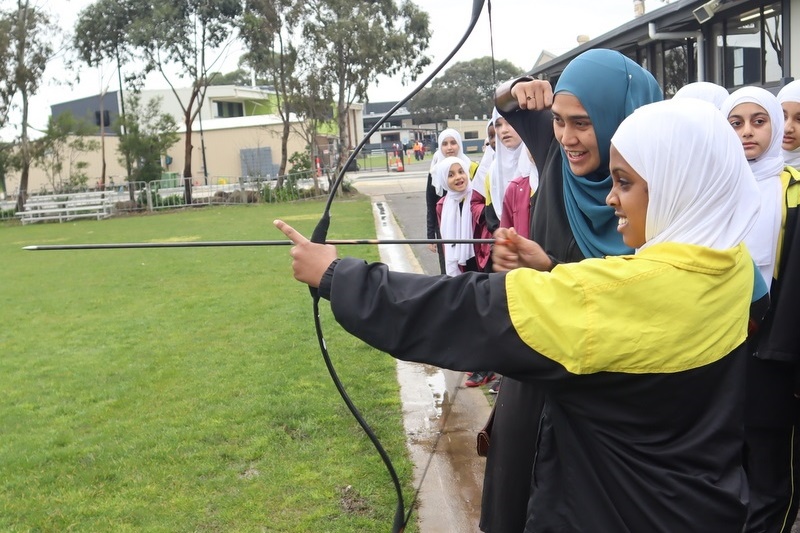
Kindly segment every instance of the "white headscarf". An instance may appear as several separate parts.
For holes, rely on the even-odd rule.
[[[800,80],[796,80],[784,86],[779,92],[777,96],[778,101],[782,104],[785,102],[795,102],[800,103]],[[785,164],[796,168],[800,168],[800,146],[792,151],[782,150]]]
[[[528,177],[532,193],[537,190],[539,181],[539,174],[535,164],[531,159],[526,148],[520,158],[517,169],[518,177]]]
[[[440,232],[443,239],[473,239],[474,229],[472,216],[469,203],[472,189],[472,185],[469,176],[469,166],[460,157],[446,157],[434,169],[435,180],[442,184],[447,192],[443,199],[440,227]],[[464,266],[468,260],[474,256],[474,246],[470,244],[444,244],[446,274],[453,276],[460,274],[459,265]],[[466,175],[467,185],[466,190],[459,192],[453,192],[448,185],[448,173],[453,164],[460,164]],[[462,201],[467,203],[462,207]]]
[[[714,83],[702,81],[687,84],[680,88],[672,98],[694,98],[703,100],[712,103],[719,109],[729,95],[728,91],[723,87]]]
[[[502,205],[505,192],[510,181],[521,175],[518,166],[521,160],[527,159],[524,155],[525,146],[522,141],[515,149],[510,149],[504,146],[500,138],[496,138],[496,154],[493,163],[489,172],[489,186],[491,198],[491,202],[498,219],[502,216]],[[492,119],[496,122],[497,119],[502,118],[495,108]]]
[[[754,225],[759,207],[752,199],[759,191],[743,153],[741,142],[723,115],[710,103],[690,98],[659,102],[643,106],[623,121],[610,141],[621,155],[647,183],[649,200],[646,217],[645,242],[641,249],[663,242],[676,242],[704,246],[716,249],[727,249],[738,245]]]
[[[771,124],[772,134],[769,146],[761,156],[748,162],[760,189],[761,208],[757,222],[745,241],[752,256],[768,287],[770,287],[776,263],[777,245],[781,222],[782,188],[780,176],[784,166],[781,144],[784,129],[783,112],[777,98],[768,91],[759,87],[744,87],[734,92],[726,99],[721,108],[723,116],[727,118],[735,107],[744,103],[756,103],[768,113]]]
[[[469,176],[469,168],[471,164],[471,160],[465,155],[463,148],[463,142],[461,136],[457,130],[451,128],[447,128],[440,133],[437,140],[438,144],[437,150],[434,154],[429,172],[432,177],[432,185],[435,187],[437,195],[442,196],[444,193],[444,188],[442,184],[437,182],[434,169],[445,157],[441,150],[441,147],[444,140],[450,137],[454,138],[457,143],[459,148],[457,155],[467,166]]]
[[[485,198],[486,196],[485,180],[493,162],[495,157],[495,150],[488,142],[489,128],[493,127],[494,123],[494,115],[498,112],[494,108],[492,118],[487,123],[487,136],[484,153],[482,157],[473,179],[473,188]]]

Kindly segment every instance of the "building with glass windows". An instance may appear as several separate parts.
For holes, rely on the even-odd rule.
[[[767,1],[763,0],[678,0],[640,16],[608,33],[588,41],[565,54],[534,67],[529,74],[555,82],[569,61],[584,51],[594,48],[608,48],[620,51],[653,73],[662,87],[666,98],[671,97],[681,86],[694,81],[709,81],[722,85],[730,91],[749,85],[761,86],[775,92],[786,83],[800,75],[800,38],[792,39],[792,28],[800,29],[800,0]]]

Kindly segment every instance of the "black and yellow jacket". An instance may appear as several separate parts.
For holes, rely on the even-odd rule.
[[[781,175],[783,190],[782,223],[778,243],[776,268],[770,291],[770,307],[758,333],[757,348],[754,355],[762,359],[774,360],[795,363],[800,362],[800,325],[797,320],[800,316],[800,218],[798,214],[798,203],[800,203],[800,171],[787,165]]]
[[[680,532],[741,531],[746,515],[742,492],[745,482],[741,459],[745,342],[755,271],[744,245],[724,251],[667,242],[644,249],[639,254],[559,265],[549,272],[520,269],[504,274],[466,273],[451,279],[390,272],[386,266],[348,258],[334,262],[323,277],[319,295],[330,299],[335,318],[350,333],[399,359],[427,363],[456,370],[489,368],[520,381],[534,383],[548,391],[548,408],[539,437],[527,531]]]

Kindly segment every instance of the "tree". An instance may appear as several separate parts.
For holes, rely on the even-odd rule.
[[[251,76],[247,71],[241,68],[235,70],[227,73],[212,73],[209,77],[209,85],[213,86],[226,85],[249,86],[251,83]]]
[[[144,15],[136,10],[143,6],[130,2],[119,2],[115,0],[99,0],[81,11],[76,24],[73,45],[82,61],[92,67],[100,67],[106,62],[114,61],[116,65],[120,93],[121,111],[125,115],[125,103],[122,78],[122,64],[130,62],[133,58],[134,49],[129,43],[127,32],[134,20]],[[104,140],[105,128],[101,126],[101,137],[103,141],[103,167],[100,180],[105,184],[105,155]],[[102,83],[103,88],[99,98],[101,108],[100,115],[104,117],[102,105],[108,85]],[[125,161],[128,179],[131,173],[131,161]],[[124,136],[126,131],[122,130],[119,135]]]
[[[316,146],[318,133],[322,125],[333,121],[333,106],[330,95],[330,87],[325,84],[321,73],[315,72],[306,72],[301,75],[296,91],[296,97],[293,104],[293,111],[302,119],[299,125],[298,132],[309,148]],[[316,172],[314,175],[315,187],[319,188]],[[309,149],[309,160],[314,151]]]
[[[186,131],[184,150],[185,154],[184,178],[186,201],[191,204],[192,150],[192,125],[201,109],[209,79],[209,70],[222,55],[221,50],[226,43],[230,43],[242,9],[241,3],[237,0],[218,0],[202,2],[195,0],[164,0],[153,3],[148,0],[123,0],[135,7],[132,11],[145,15],[132,22],[127,32],[131,45],[141,53],[146,63],[141,75],[155,71],[159,72],[172,90],[182,109]],[[175,87],[174,82],[167,73],[167,65],[178,67],[179,77],[191,79],[191,91],[187,100],[182,100]],[[217,52],[216,58],[209,62],[205,54]]]
[[[22,211],[26,200],[30,168],[32,157],[28,128],[29,99],[38,89],[43,78],[45,69],[53,51],[50,40],[57,32],[56,28],[52,25],[48,16],[36,6],[30,6],[29,0],[17,0],[17,12],[13,16],[13,21],[10,36],[14,52],[13,83],[21,98],[21,118],[18,148],[19,166],[21,170],[20,183],[20,192],[17,202],[16,210]]]
[[[41,138],[33,142],[32,158],[35,164],[44,170],[51,186],[54,191],[66,191],[78,189],[84,187],[88,181],[88,176],[85,171],[89,164],[79,160],[81,154],[97,150],[100,145],[97,141],[87,137],[95,133],[94,127],[85,121],[78,119],[70,112],[66,112],[54,117],[49,117],[45,135]]]
[[[4,11],[0,11],[0,130],[6,126],[8,119],[8,115],[16,89],[14,73],[15,68],[14,63],[15,55],[12,31],[14,26],[14,19],[12,14]]]
[[[309,0],[304,3],[304,15],[298,22],[298,32],[305,37],[301,60],[329,80],[336,100],[336,116],[339,134],[339,149],[338,168],[342,167],[350,146],[348,134],[348,117],[351,105],[357,100],[366,100],[368,88],[378,75],[399,76],[413,81],[431,61],[423,52],[427,49],[430,37],[428,14],[422,11],[409,0],[405,0],[399,5],[393,0]]]
[[[117,130],[124,128],[127,132],[125,136],[120,138],[119,149],[121,155],[120,162],[128,160],[132,162],[132,171],[130,181],[139,181],[148,182],[160,179],[163,169],[161,162],[162,155],[166,155],[168,149],[180,140],[180,136],[176,133],[177,125],[171,114],[160,112],[161,98],[155,98],[148,101],[146,105],[142,106],[138,94],[129,99],[129,111],[119,119],[116,125]]]
[[[274,88],[276,97],[276,110],[282,121],[281,144],[281,152],[277,186],[281,187],[288,161],[288,141],[291,131],[291,105],[296,96],[293,92],[299,85],[297,77],[298,61],[298,50],[292,41],[292,29],[303,12],[303,3],[295,0],[246,0],[245,16],[242,21],[241,34],[249,50],[244,59],[259,75],[267,79]]]
[[[14,69],[14,54],[12,34],[13,22],[12,14],[4,11],[0,11],[0,129],[4,128],[8,121],[8,115],[16,89],[13,73]],[[13,145],[3,142],[0,146],[0,198],[4,197],[6,192],[6,175],[11,166],[10,162]]]
[[[480,117],[491,114],[494,103],[495,77],[498,81],[520,77],[525,72],[506,60],[495,61],[496,76],[493,77],[492,58],[488,56],[454,64],[432,82],[431,86],[424,89],[409,102],[408,107],[416,123],[425,123],[440,122],[458,115],[465,118]]]

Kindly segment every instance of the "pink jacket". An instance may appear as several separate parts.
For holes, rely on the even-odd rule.
[[[520,176],[514,179],[509,184],[503,197],[503,206],[500,227],[509,228],[513,227],[519,235],[529,239],[531,188],[529,178]]]

